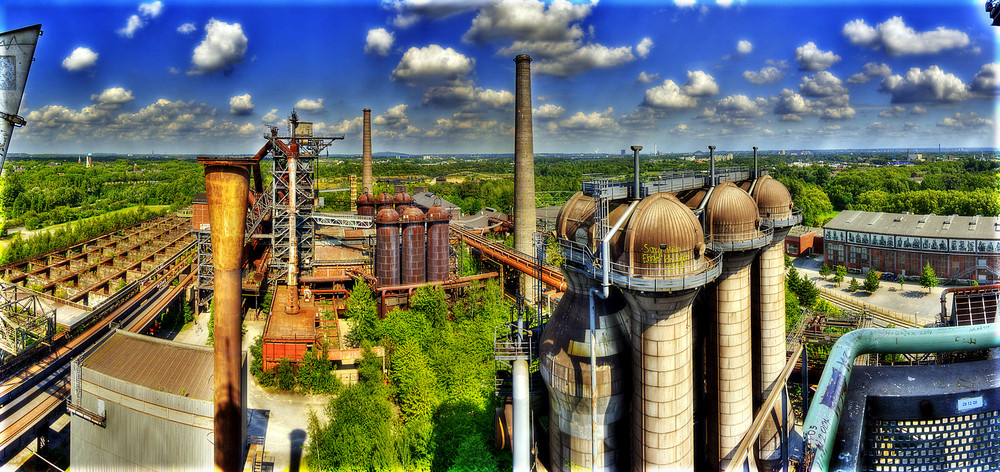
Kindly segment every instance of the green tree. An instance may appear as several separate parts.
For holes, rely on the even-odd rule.
[[[360,346],[366,342],[371,345],[376,345],[381,342],[382,330],[382,321],[378,317],[377,305],[372,292],[366,283],[357,281],[351,291],[351,295],[345,303],[345,317],[353,321],[353,328],[346,338],[354,346]]]
[[[276,384],[279,389],[285,391],[291,391],[295,388],[296,380],[294,369],[289,359],[287,358],[282,358],[275,370]]]
[[[268,372],[264,371],[264,360],[262,352],[263,341],[261,336],[257,336],[250,348],[251,358],[250,371],[251,375],[255,378],[260,386],[265,388],[274,386],[275,382],[275,377],[273,372]]]
[[[923,269],[922,273],[919,280],[922,287],[927,288],[929,293],[933,287],[937,286],[939,282],[934,270],[928,262]]]
[[[841,282],[843,281],[846,276],[847,272],[845,265],[837,265],[834,270],[834,280],[839,287]]]
[[[866,276],[864,284],[864,288],[871,293],[875,293],[879,289],[880,285],[880,280],[881,272],[870,270]]]
[[[561,248],[556,238],[550,236],[546,240],[546,262],[551,265],[558,267],[561,267],[565,261]]]
[[[819,274],[825,278],[831,274],[832,272],[831,268],[825,263],[820,267]]]
[[[813,280],[809,279],[807,275],[803,274],[802,278],[797,285],[797,294],[800,302],[803,306],[812,307],[820,295],[820,293]]]
[[[856,278],[852,277],[848,290],[851,292],[854,292],[860,289],[861,287]]]

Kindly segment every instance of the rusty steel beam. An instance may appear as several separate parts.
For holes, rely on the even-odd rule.
[[[241,299],[242,293],[241,274],[244,234],[250,173],[246,166],[210,164],[205,166],[206,187],[211,228],[214,274],[215,314],[214,341],[214,396],[215,470],[236,471],[240,469],[243,450],[242,419],[243,397],[241,375]]]

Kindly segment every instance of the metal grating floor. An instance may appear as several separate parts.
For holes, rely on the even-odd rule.
[[[882,472],[925,471],[991,471],[1000,469],[1000,456],[997,452],[1000,441],[1000,411],[985,411],[980,413],[945,418],[908,420],[872,419],[867,422],[863,466],[862,470]]]

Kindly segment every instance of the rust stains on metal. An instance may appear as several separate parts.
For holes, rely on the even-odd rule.
[[[437,205],[429,208],[425,216],[427,223],[427,250],[426,254],[427,274],[427,281],[440,281],[448,279],[449,273],[449,224],[450,214],[442,207]]]

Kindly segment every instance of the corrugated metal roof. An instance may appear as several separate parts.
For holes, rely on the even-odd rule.
[[[214,349],[207,347],[191,345],[140,335],[118,330],[85,355],[80,362],[80,366],[122,381],[178,395],[184,394],[189,397],[209,401],[213,400]]]
[[[437,203],[446,210],[457,209],[458,206],[432,193],[426,192],[419,192],[411,196],[413,203],[417,206],[425,210],[433,206]]]
[[[935,238],[954,238],[1000,240],[1000,220],[996,217],[975,217],[948,215],[926,215],[874,212],[846,210],[841,212],[823,227],[823,229],[852,231],[893,235]]]

